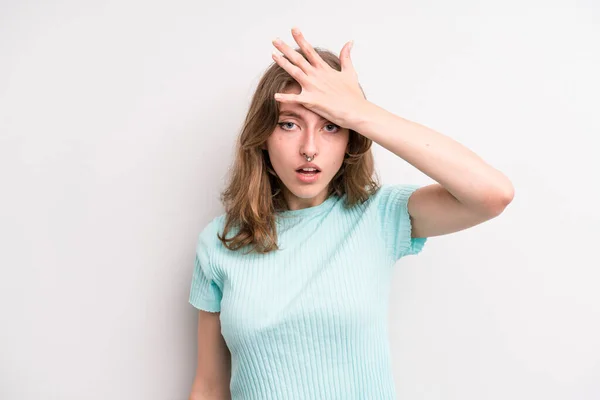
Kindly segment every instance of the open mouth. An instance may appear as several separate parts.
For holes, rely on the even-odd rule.
[[[313,168],[310,168],[306,169],[298,169],[295,171],[304,175],[310,176],[315,175],[321,172],[320,170]]]
[[[315,182],[319,179],[321,171],[317,169],[300,169],[296,170],[296,175],[299,181],[306,183],[311,183]]]

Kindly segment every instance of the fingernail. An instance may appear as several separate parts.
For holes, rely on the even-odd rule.
[[[299,34],[300,32],[299,28],[297,27],[293,27],[292,29],[292,33],[295,34]]]
[[[281,43],[281,39],[278,37],[276,37],[273,41],[274,43],[279,44]]]

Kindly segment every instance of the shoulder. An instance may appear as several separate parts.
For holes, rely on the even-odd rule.
[[[383,211],[388,207],[396,205],[400,205],[407,202],[410,195],[421,186],[419,185],[404,183],[383,183],[371,188],[368,197],[364,200],[353,203],[349,203],[346,193],[342,197],[342,201],[339,201],[338,207],[350,212],[357,210],[364,212],[378,210]]]
[[[224,213],[214,217],[203,228],[199,234],[198,241],[198,246],[215,247],[220,241],[217,236],[217,234],[222,235],[223,230],[225,221],[226,214]]]
[[[384,184],[374,196],[375,208],[377,211],[378,222],[384,243],[391,257],[394,262],[403,256],[411,254],[418,254],[421,250],[427,238],[412,238],[412,221],[408,206],[409,200],[413,193],[422,186],[415,184],[400,183],[398,184]]]
[[[405,183],[398,183],[394,184],[383,184],[376,192],[373,196],[373,206],[378,210],[378,214],[384,219],[384,222],[392,218],[398,221],[404,221],[408,216],[408,202],[413,193],[423,186],[422,185]]]
[[[379,185],[372,189],[368,198],[365,202],[355,205],[362,207],[366,210],[379,210],[380,213],[386,213],[386,209],[393,208],[400,208],[405,207],[411,194],[420,187],[420,185],[405,183],[385,183]]]
[[[208,277],[212,279],[214,275],[213,270],[213,262],[216,252],[222,244],[217,235],[222,229],[224,218],[224,214],[215,217],[208,222],[201,230],[198,236],[196,244],[196,260],[203,271]]]
[[[373,193],[372,197],[380,202],[384,202],[389,200],[394,197],[399,198],[403,198],[408,197],[417,189],[421,187],[421,185],[405,183],[393,183],[391,184],[387,183],[379,186],[379,188]]]

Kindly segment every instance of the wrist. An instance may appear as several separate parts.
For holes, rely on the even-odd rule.
[[[353,107],[347,118],[346,127],[360,133],[361,131],[365,131],[365,127],[368,125],[380,115],[384,110],[379,107],[373,103],[365,99],[359,103],[356,107]]]

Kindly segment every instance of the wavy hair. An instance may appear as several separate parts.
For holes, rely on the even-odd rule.
[[[259,81],[237,141],[233,166],[229,170],[229,178],[226,188],[220,193],[220,198],[225,207],[226,220],[222,236],[217,234],[220,241],[230,250],[237,250],[246,246],[251,246],[250,251],[264,254],[279,249],[277,242],[276,213],[288,209],[282,190],[283,183],[273,169],[267,150],[261,148],[277,125],[279,114],[279,104],[274,98],[274,94],[283,92],[289,85],[299,83],[281,67],[276,63],[272,63],[265,72]],[[380,187],[379,179],[375,171],[371,140],[350,129],[348,144],[342,165],[329,184],[328,195],[347,196],[344,206],[348,208],[365,201]],[[341,64],[338,56],[328,50],[315,47],[315,51],[333,69],[341,72]],[[225,238],[233,228],[235,235],[230,238]],[[303,51],[297,48],[293,49],[307,59]]]

